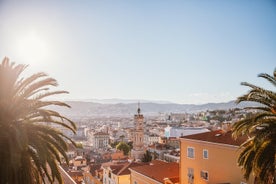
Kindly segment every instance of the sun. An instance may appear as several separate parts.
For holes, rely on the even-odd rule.
[[[47,57],[49,53],[49,48],[45,39],[35,31],[31,31],[21,36],[17,39],[17,45],[16,43],[17,50],[17,54],[22,61],[27,64],[36,65],[40,64],[39,63],[47,61]]]

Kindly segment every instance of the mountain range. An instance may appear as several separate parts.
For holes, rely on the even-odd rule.
[[[54,107],[54,109],[63,114],[67,116],[74,117],[87,117],[108,116],[131,116],[137,112],[138,105],[137,100],[134,104],[132,101],[127,101],[130,103],[97,103],[89,101],[67,101],[65,102],[71,106],[70,110],[69,108]],[[144,115],[157,115],[160,113],[191,113],[209,110],[223,110],[235,108],[242,108],[248,106],[257,105],[252,103],[245,103],[237,104],[233,101],[222,103],[210,103],[198,105],[192,104],[186,104],[166,103],[148,102],[140,101],[140,105],[141,111]]]

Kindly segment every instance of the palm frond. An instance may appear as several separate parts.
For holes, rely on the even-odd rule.
[[[57,165],[62,162],[62,156],[68,165],[68,159],[66,153],[68,147],[67,140],[75,145],[73,140],[66,136],[60,131],[50,126],[54,123],[75,133],[76,127],[72,120],[49,108],[52,106],[71,107],[65,103],[58,101],[43,101],[44,98],[59,94],[69,93],[65,91],[50,91],[51,87],[56,87],[58,82],[54,79],[49,77],[44,73],[37,73],[25,78],[20,76],[28,66],[24,65],[19,65],[9,62],[9,58],[5,58],[0,65],[0,148],[0,183],[26,184],[45,183],[47,179],[50,183],[56,180],[61,184],[63,182]]]

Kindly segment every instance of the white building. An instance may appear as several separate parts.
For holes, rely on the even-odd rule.
[[[178,138],[182,136],[190,135],[195,134],[207,132],[209,132],[211,131],[206,128],[202,127],[171,127],[168,125],[165,129],[165,137],[169,138],[170,137],[176,137]]]
[[[144,141],[145,145],[151,145],[155,143],[158,143],[159,141],[159,135],[155,134],[145,134],[144,137]]]
[[[99,132],[92,134],[92,135],[91,139],[90,139],[92,143],[92,147],[96,149],[103,149],[108,147],[109,141],[109,134],[108,134],[104,132]]]

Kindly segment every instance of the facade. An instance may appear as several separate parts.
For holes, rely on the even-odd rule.
[[[127,163],[118,164],[114,164],[106,166],[103,166],[103,184],[130,184],[130,170],[128,169],[139,166],[144,165],[144,163],[126,162]]]
[[[166,144],[174,148],[178,148],[177,149],[180,147],[179,138],[173,137],[167,137],[169,138],[165,137],[160,137],[159,139],[159,143],[164,144]]]
[[[155,143],[158,143],[159,141],[159,135],[155,134],[145,134],[144,137],[144,141],[145,145],[151,145]]]
[[[102,184],[103,178],[103,169],[101,169],[101,164],[95,164],[90,166],[90,170],[86,172],[83,172],[83,179],[85,184]]]
[[[247,183],[244,179],[241,170],[237,164],[237,160],[239,152],[239,147],[246,139],[244,136],[236,140],[233,140],[231,131],[226,132],[222,130],[215,131],[192,135],[186,136],[180,138],[181,145],[180,168],[180,184],[216,184],[220,183],[235,184],[249,184],[253,183],[251,178]]]
[[[96,132],[98,133],[94,133],[91,138],[93,148],[98,149],[104,149],[108,147],[109,143],[109,134],[104,132]]]
[[[179,164],[174,162],[169,163],[160,161],[157,163],[143,166],[135,167],[129,169],[131,173],[130,182],[130,184],[161,184],[165,183],[178,184],[179,182]]]
[[[76,171],[78,167],[79,168],[87,166],[87,162],[86,159],[81,156],[76,156],[78,157],[74,157],[76,158],[72,160],[73,167],[74,167]]]
[[[178,162],[179,164],[180,158],[180,149],[175,149],[177,150],[173,150],[168,153],[165,153],[164,156],[164,160],[168,162]]]
[[[140,105],[138,104],[137,114],[135,115],[134,116],[134,124],[135,128],[132,135],[133,135],[133,139],[132,137],[133,143],[133,148],[131,151],[131,158],[133,158],[135,160],[139,160],[143,157],[144,153],[144,118],[142,114],[141,115]]]

